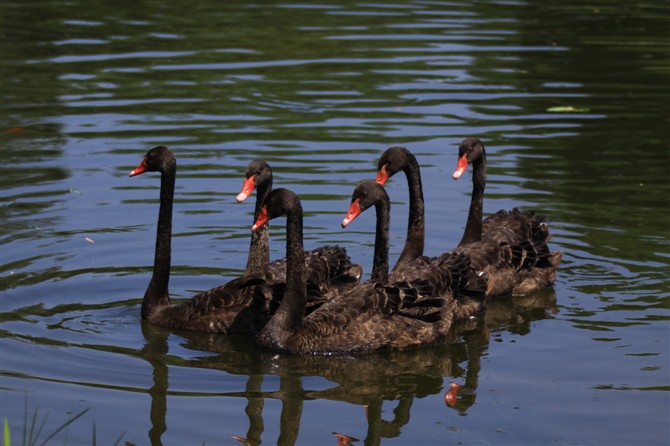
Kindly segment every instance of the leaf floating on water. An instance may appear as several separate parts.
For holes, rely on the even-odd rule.
[[[583,107],[563,106],[554,106],[556,107],[551,107],[547,109],[547,112],[556,113],[587,113],[591,110],[587,107]]]
[[[92,239],[88,237],[84,237],[85,241],[91,244],[95,244],[96,242]]]

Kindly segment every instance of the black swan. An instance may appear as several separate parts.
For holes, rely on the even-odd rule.
[[[375,281],[368,281],[325,303],[309,315],[305,316],[306,297],[302,232],[303,214],[299,198],[292,192],[286,189],[276,189],[269,194],[252,229],[256,230],[267,221],[286,215],[287,284],[284,297],[279,307],[256,338],[260,346],[279,352],[306,354],[324,354],[364,352],[383,349],[402,349],[435,342],[445,337],[449,330],[457,303],[451,295],[433,296],[421,296],[416,289],[405,283],[387,286]],[[463,257],[453,256],[452,262],[460,261]],[[445,270],[449,269],[446,261]]]
[[[362,267],[357,264],[353,264],[345,249],[338,246],[323,246],[310,251],[305,251],[306,277],[310,302],[316,303],[320,299],[329,299],[352,288],[358,284],[362,275]],[[264,274],[267,282],[273,285],[285,283],[286,274],[286,258],[269,263],[269,243],[268,224],[265,224],[252,233],[249,254],[245,274]],[[272,169],[266,161],[258,159],[250,162],[247,167],[241,192],[236,197],[237,202],[244,202],[253,191],[257,191],[256,203],[254,214],[254,221],[258,218],[263,202],[272,189],[273,179]]]
[[[458,302],[454,315],[454,319],[462,319],[473,315],[483,309],[486,284],[470,266],[468,254],[460,253],[447,253],[432,259],[422,256],[416,258],[393,270],[389,278],[388,268],[390,212],[390,201],[387,193],[383,187],[374,181],[364,181],[357,186],[352,194],[350,207],[342,223],[342,228],[346,227],[363,212],[374,205],[376,212],[376,227],[372,274],[370,280],[386,283],[408,282],[421,289],[423,293],[436,294],[453,293]],[[445,278],[445,261],[452,269]],[[458,269],[453,269],[457,259]]]
[[[510,294],[527,294],[552,285],[555,280],[557,270],[562,258],[562,251],[550,252],[547,242],[550,238],[546,219],[532,211],[522,212],[515,208],[511,211],[501,210],[482,221],[483,211],[483,197],[486,181],[486,152],[480,138],[466,138],[460,143],[457,167],[452,176],[455,180],[460,178],[470,163],[473,167],[473,191],[465,231],[457,250],[469,250],[486,239],[497,241],[507,255],[519,258],[521,262],[515,270],[500,271],[497,277],[491,276],[488,295]],[[520,248],[514,253],[510,252],[515,246]]]
[[[261,276],[245,276],[216,287],[197,295],[178,305],[171,304],[168,290],[171,261],[172,213],[177,162],[174,154],[163,145],[150,150],[136,168],[129,173],[131,177],[147,172],[161,172],[160,202],[153,273],[142,302],[141,313],[142,318],[151,323],[173,329],[181,329],[215,333],[223,333],[256,334],[265,324],[269,317],[263,297],[272,294],[267,290],[258,294],[258,287],[265,287],[265,282]]]
[[[531,212],[521,212],[516,209],[510,212],[500,211],[482,223],[481,218],[482,202],[473,200],[476,209],[471,208],[468,222],[475,221],[473,225],[477,228],[476,208],[479,204],[479,239],[465,244],[461,243],[455,251],[465,253],[470,257],[472,266],[487,283],[486,297],[509,294],[525,294],[550,285],[555,280],[555,267],[553,274],[548,267],[554,259],[548,262],[549,250],[547,246],[548,232],[545,220]],[[410,189],[410,214],[414,210],[408,229],[408,242],[411,233],[414,240],[424,237],[425,229],[420,171],[415,156],[408,150],[401,147],[392,147],[383,153],[378,165],[377,182],[384,184],[389,177],[402,170],[407,176]],[[467,235],[473,232],[471,226],[465,230]],[[483,186],[477,185],[475,189],[479,187],[483,195]],[[417,203],[412,205],[412,196]]]
[[[378,163],[378,169],[376,180],[382,186],[394,175],[401,170],[404,171],[407,180],[409,192],[409,214],[406,240],[403,250],[394,267],[395,269],[423,255],[425,234],[424,207],[424,202],[419,165],[414,155],[404,147],[391,147],[382,154]]]

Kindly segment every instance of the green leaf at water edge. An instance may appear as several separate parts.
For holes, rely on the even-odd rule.
[[[3,445],[6,446],[10,446],[10,434],[8,422],[7,418],[4,419],[3,434]]]

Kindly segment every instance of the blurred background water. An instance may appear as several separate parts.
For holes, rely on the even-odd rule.
[[[0,3],[1,99],[0,407],[15,444],[33,416],[46,421],[42,437],[85,409],[90,409],[55,439],[70,444],[106,443],[180,444],[326,444],[666,444],[670,441],[669,309],[670,305],[670,156],[668,151],[670,104],[670,2],[595,1],[359,2],[345,0],[290,3],[280,1],[112,2],[6,0]],[[479,136],[487,146],[489,170],[484,213],[515,207],[534,209],[551,219],[552,247],[565,253],[555,288],[530,296],[495,299],[480,319],[457,329],[445,344],[410,351],[335,358],[299,358],[262,352],[247,339],[171,332],[141,323],[138,307],[152,271],[159,179],[154,173],[131,179],[126,175],[152,146],[168,145],[178,157],[171,296],[184,299],[239,275],[245,266],[253,204],[235,204],[247,162],[264,157],[275,171],[275,185],[294,189],[304,201],[306,248],[338,243],[370,272],[374,226],[373,215],[363,216],[344,231],[339,226],[357,182],[374,177],[377,157],[390,145],[404,145],[414,152],[421,164],[426,202],[428,256],[454,248],[465,226],[471,181],[451,181],[459,142],[467,136]],[[392,263],[403,248],[408,200],[405,180],[395,177],[387,186],[392,199]],[[272,259],[284,256],[283,230],[278,223],[272,229]],[[444,395],[452,381],[464,386],[455,405],[445,405]]]

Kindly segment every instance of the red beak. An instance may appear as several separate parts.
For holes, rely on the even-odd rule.
[[[356,199],[355,201],[352,201],[350,207],[346,216],[341,224],[343,228],[353,221],[361,212],[360,204],[359,203],[360,199]]]
[[[383,186],[389,179],[390,177],[387,171],[387,164],[384,164],[378,171],[376,177],[376,182]]]
[[[268,222],[267,206],[263,206],[261,209],[260,215],[252,227],[252,231],[255,231],[263,225]]]
[[[239,203],[245,201],[251,193],[255,187],[254,180],[255,176],[253,174],[251,177],[244,179],[243,186],[241,192],[237,195],[236,200]]]
[[[468,164],[467,155],[463,155],[462,157],[458,159],[458,162],[457,167],[452,176],[455,180],[459,179],[468,166]]]
[[[130,178],[131,177],[144,173],[146,170],[146,161],[144,158],[139,165],[133,170],[129,173]]]

